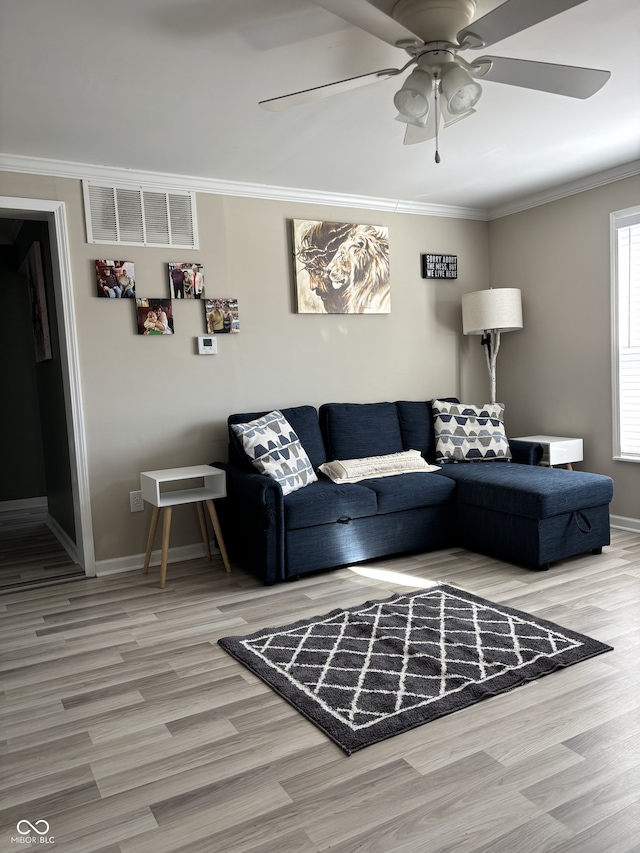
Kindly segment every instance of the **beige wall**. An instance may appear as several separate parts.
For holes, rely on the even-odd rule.
[[[612,461],[612,434],[609,213],[638,204],[640,197],[640,177],[633,177],[490,222],[489,231],[492,287],[521,287],[523,294],[524,330],[503,336],[504,347],[498,359],[498,397],[507,403],[506,416],[510,436],[538,433],[584,437],[585,459],[579,468],[612,476],[616,482],[612,514],[634,519],[640,519],[640,464]]]
[[[88,450],[89,475],[96,558],[101,562],[144,552],[150,512],[130,514],[128,492],[139,487],[138,473],[142,471],[226,459],[226,418],[229,413],[308,403],[419,399],[448,394],[464,394],[486,379],[480,346],[465,367],[471,343],[461,337],[460,298],[464,292],[488,287],[488,224],[484,222],[202,194],[196,199],[201,250],[190,252],[130,247],[118,248],[86,244],[80,181],[0,172],[0,195],[65,201],[70,236],[73,281]],[[296,315],[293,293],[289,222],[292,217],[378,224],[389,226],[393,313],[379,316]],[[174,303],[175,336],[149,339],[136,334],[131,304],[95,298],[93,259],[119,256],[135,261],[138,296],[168,296],[167,262],[195,259],[204,264],[207,295],[238,297],[241,334],[218,339],[218,356],[199,357],[194,354],[195,336],[204,333],[203,306],[196,301]],[[420,278],[420,254],[426,251],[458,255],[459,280],[430,282]],[[197,543],[199,536],[193,507],[179,507],[175,513],[171,545]]]
[[[617,481],[612,513],[640,519],[640,466],[611,460],[609,213],[638,203],[640,178],[631,178],[488,223],[316,205],[198,194],[197,207],[201,250],[190,252],[130,247],[118,248],[86,244],[80,181],[0,172],[0,195],[65,201],[68,219],[88,450],[89,475],[96,558],[103,562],[143,552],[150,512],[130,514],[127,493],[139,487],[138,471],[226,459],[226,416],[231,412],[309,403],[417,399],[453,393],[479,404],[488,397],[488,380],[479,338],[461,336],[460,301],[462,293],[496,285],[522,288],[525,329],[504,336],[498,364],[498,398],[504,401],[509,435],[537,432],[582,436],[586,442],[583,469],[609,474]],[[391,235],[392,314],[383,316],[296,315],[293,291],[289,228],[292,217],[388,225]],[[195,336],[204,333],[203,306],[192,300],[174,306],[176,335],[170,338],[143,338],[136,335],[132,305],[95,298],[92,260],[119,255],[135,261],[139,296],[167,296],[166,262],[195,259],[205,265],[207,295],[233,296],[239,299],[241,333],[218,339],[219,355],[200,358],[194,354]],[[426,282],[419,277],[421,252],[456,253],[460,275],[456,282]],[[190,506],[176,509],[171,545],[198,542],[197,524]]]

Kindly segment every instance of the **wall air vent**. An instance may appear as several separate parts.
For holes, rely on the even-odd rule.
[[[187,191],[168,191],[164,189],[129,185],[112,185],[84,179],[83,186],[87,235],[87,243],[94,243],[196,249],[198,245],[195,200],[195,194]]]

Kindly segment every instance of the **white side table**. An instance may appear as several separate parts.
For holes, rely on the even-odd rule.
[[[543,455],[541,463],[550,467],[559,466],[572,470],[572,463],[583,461],[583,440],[579,438],[545,435],[518,436],[515,440],[519,440],[540,443],[543,447]]]
[[[160,580],[160,588],[164,589],[166,580],[168,550],[173,506],[190,503],[196,504],[207,559],[211,561],[211,556],[203,506],[206,504],[227,574],[232,572],[213,500],[226,496],[226,476],[224,471],[208,465],[199,465],[179,468],[142,472],[140,478],[142,498],[154,506],[148,537],[143,573],[147,574],[160,511],[163,508],[162,549]]]

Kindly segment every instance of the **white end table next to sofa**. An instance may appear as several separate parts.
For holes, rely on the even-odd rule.
[[[196,503],[202,536],[207,559],[211,561],[211,555],[204,513],[203,504],[206,504],[227,574],[231,569],[213,500],[226,496],[226,474],[221,469],[206,465],[193,466],[144,472],[139,475],[143,499],[153,505],[153,513],[150,526],[143,570],[145,575],[148,571],[160,510],[163,509],[162,548],[160,580],[160,588],[164,589],[166,580],[168,550],[173,506],[181,504]],[[174,484],[174,488],[162,489],[163,485]],[[199,484],[194,486],[190,481],[196,480]]]
[[[540,464],[551,467],[562,466],[572,471],[572,463],[583,461],[583,440],[579,438],[546,435],[542,434],[517,437],[513,440],[518,440],[539,443],[543,448],[543,456]]]

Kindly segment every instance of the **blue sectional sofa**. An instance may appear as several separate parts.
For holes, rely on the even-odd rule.
[[[286,495],[277,481],[256,471],[232,427],[260,418],[266,412],[236,413],[229,417],[229,461],[210,463],[226,471],[227,497],[215,502],[230,560],[259,576],[268,585],[315,571],[405,552],[427,551],[458,545],[527,566],[547,569],[552,562],[586,552],[599,553],[609,542],[609,506],[613,493],[612,479],[595,474],[538,467],[543,447],[526,442],[510,441],[512,461],[449,462],[433,473],[406,473],[349,483],[335,483],[319,474],[319,480]],[[429,463],[435,460],[435,440],[431,402],[402,401],[365,404],[331,403],[319,407],[303,406],[279,409],[297,434],[315,470],[326,461],[381,456],[416,449]]]

